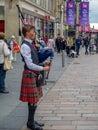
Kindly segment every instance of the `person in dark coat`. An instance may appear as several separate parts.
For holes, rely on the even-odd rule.
[[[96,53],[98,53],[98,36],[96,39]]]
[[[60,47],[61,45],[61,50],[65,50],[66,48],[67,42],[64,36],[62,36],[61,43]]]
[[[89,38],[87,37],[85,37],[84,40],[85,51],[85,55],[88,55],[88,51],[89,43]]]
[[[80,35],[76,40],[76,51],[77,57],[79,55],[80,47],[81,44],[82,46],[82,41],[80,37]]]
[[[59,33],[55,41],[55,45],[57,49],[57,53],[60,53],[61,49],[60,44],[61,46],[61,37]]]
[[[24,36],[24,39],[21,46],[21,55],[24,63],[24,67],[22,79],[21,86],[20,96],[20,100],[23,102],[27,102],[28,104],[28,116],[27,127],[33,130],[43,130],[42,126],[45,125],[40,123],[39,123],[34,120],[34,117],[37,106],[38,101],[39,101],[43,94],[42,93],[41,80],[41,76],[40,71],[48,71],[50,70],[50,66],[48,65],[44,67],[42,66],[40,66],[39,62],[38,53],[36,49],[35,45],[33,41],[35,38],[35,27],[31,25],[26,25],[22,28],[22,32]]]

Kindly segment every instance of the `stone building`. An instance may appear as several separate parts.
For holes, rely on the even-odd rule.
[[[64,0],[0,0],[0,31],[1,31],[5,32],[6,38],[9,39],[10,39],[11,35],[15,35],[18,41],[20,36],[21,38],[21,27],[24,25],[22,24],[27,24],[27,23],[35,26],[36,27],[37,37],[42,37],[44,36],[48,38],[50,37],[50,35],[56,36],[60,28],[60,8],[61,4],[64,4]],[[17,6],[21,10],[23,17],[21,17],[20,12],[19,13]],[[59,21],[55,21],[58,19],[59,19]]]

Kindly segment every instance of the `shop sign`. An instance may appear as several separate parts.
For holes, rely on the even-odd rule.
[[[48,15],[44,17],[46,18],[45,19],[49,20],[50,18],[50,16]]]

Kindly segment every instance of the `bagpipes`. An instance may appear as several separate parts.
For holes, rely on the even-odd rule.
[[[24,26],[24,16],[18,4],[16,4],[16,6],[18,10],[18,16]]]
[[[51,66],[53,58],[54,57],[50,57],[50,62],[51,63],[47,64]],[[50,71],[50,69],[47,73],[46,78],[47,79],[48,79]]]
[[[51,65],[54,55],[54,53],[51,49],[47,48],[48,49],[40,49],[38,53],[39,61],[41,63],[42,63],[50,57],[50,62],[47,64],[46,62],[46,65],[52,66]],[[47,73],[46,77],[44,78],[48,79],[50,71],[50,69]]]
[[[46,58],[50,58],[48,57],[53,58],[54,56],[54,52],[50,49],[40,49],[38,52],[39,62],[41,63],[45,61],[46,60],[48,59]]]

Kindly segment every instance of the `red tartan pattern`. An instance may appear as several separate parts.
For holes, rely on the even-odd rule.
[[[34,104],[37,103],[42,96],[42,87],[40,86],[36,86],[36,77],[33,72],[28,70],[24,70],[23,73],[21,87],[20,96],[20,100],[23,102],[29,102]]]

